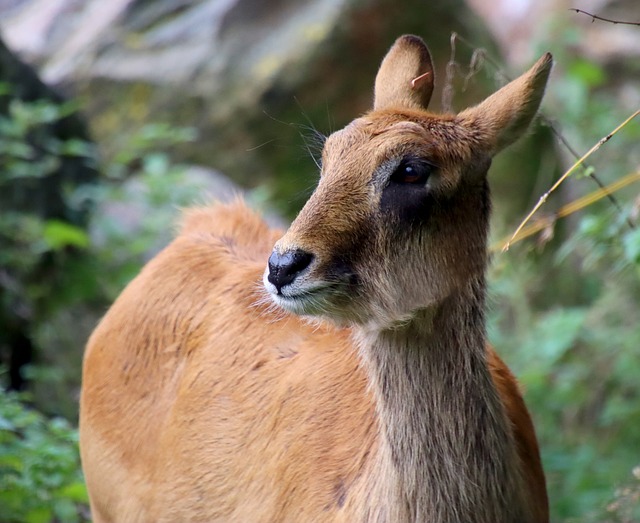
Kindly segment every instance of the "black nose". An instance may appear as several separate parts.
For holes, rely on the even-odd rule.
[[[313,259],[313,255],[301,250],[284,252],[282,255],[274,251],[269,258],[268,263],[269,272],[267,280],[275,286],[279,294],[282,287],[292,282],[300,272],[307,268]]]

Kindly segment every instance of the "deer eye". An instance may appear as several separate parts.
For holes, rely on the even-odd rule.
[[[413,159],[403,159],[400,164],[393,173],[390,178],[391,182],[398,184],[418,185],[425,184],[434,168],[432,165],[423,160]]]

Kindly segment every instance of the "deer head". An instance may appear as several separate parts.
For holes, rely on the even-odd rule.
[[[552,63],[551,54],[543,55],[530,70],[476,106],[456,114],[438,115],[428,112],[434,77],[429,51],[421,39],[414,36],[400,36],[383,60],[375,81],[374,109],[327,138],[324,148],[319,185],[284,236],[276,243],[264,275],[264,284],[276,304],[289,311],[344,322],[373,325],[383,328],[411,318],[417,310],[432,307],[467,282],[483,279],[487,261],[486,246],[490,207],[487,173],[493,156],[524,134],[540,105]]]

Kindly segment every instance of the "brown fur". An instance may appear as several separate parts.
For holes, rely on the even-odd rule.
[[[320,185],[285,235],[271,230],[240,202],[188,211],[180,234],[123,292],[92,335],[85,356],[81,405],[81,452],[95,522],[151,521],[254,522],[541,523],[548,522],[546,490],[534,429],[513,375],[485,341],[483,311],[489,200],[485,176],[491,156],[523,133],[538,108],[550,66],[550,56],[543,57],[529,72],[476,107],[457,115],[437,116],[425,111],[432,85],[411,85],[417,67],[430,67],[429,53],[417,37],[402,37],[389,53],[376,80],[376,109],[327,139]],[[306,250],[314,259],[280,295],[264,280],[278,308],[268,299],[260,279],[274,242],[279,253]],[[404,157],[426,158],[436,167],[423,188],[392,187],[389,178]],[[280,308],[317,319],[313,323]]]

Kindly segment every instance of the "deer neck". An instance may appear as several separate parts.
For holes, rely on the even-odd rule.
[[[400,522],[465,523],[478,522],[525,523],[529,520],[522,499],[522,483],[514,441],[504,409],[492,380],[486,359],[484,319],[484,279],[480,278],[436,307],[418,312],[413,320],[396,328],[360,334],[361,348],[371,378],[382,434],[378,479],[383,499],[389,499],[388,513],[378,519]]]

